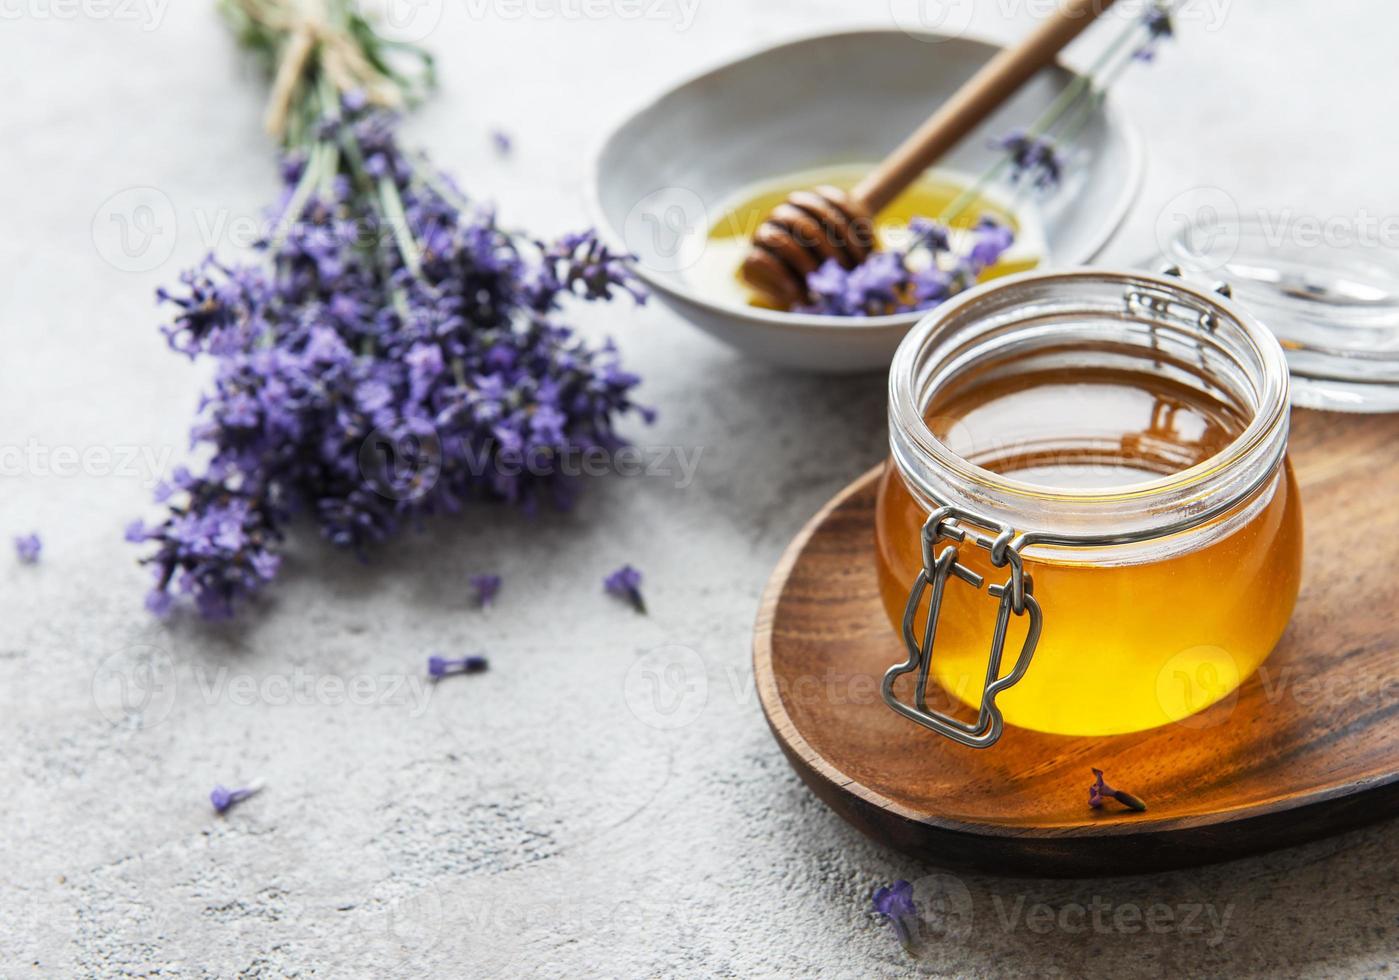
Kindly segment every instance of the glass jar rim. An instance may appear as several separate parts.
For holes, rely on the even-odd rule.
[[[926,502],[986,514],[988,525],[1016,529],[1032,543],[1071,546],[1107,546],[1165,537],[1208,523],[1250,497],[1278,470],[1287,446],[1289,378],[1284,352],[1270,331],[1221,291],[1210,291],[1175,277],[1088,267],[1061,271],[1034,270],[989,281],[937,307],[915,325],[895,353],[889,376],[890,443],[894,462],[912,491]],[[1151,338],[1142,351],[1157,352],[1158,332],[1168,333],[1175,345],[1197,345],[1203,367],[1206,353],[1234,374],[1236,407],[1248,413],[1248,424],[1224,449],[1196,465],[1157,479],[1110,488],[1066,489],[1045,487],[998,474],[959,455],[933,434],[924,415],[934,383],[962,362],[971,363],[1017,343],[1051,342],[1057,333],[1073,335],[1071,324],[1105,338],[1114,336],[1112,324],[1120,324],[1122,337]]]

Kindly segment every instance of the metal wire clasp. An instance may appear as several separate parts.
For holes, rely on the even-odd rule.
[[[1031,577],[1025,574],[1020,553],[1024,539],[1009,528],[984,521],[973,514],[953,507],[942,507],[932,512],[923,526],[921,536],[923,567],[914,583],[905,609],[902,631],[909,659],[888,669],[882,681],[882,695],[887,704],[898,713],[961,744],[976,748],[988,748],[1001,737],[1004,721],[995,701],[998,694],[1018,682],[1027,670],[1040,635],[1042,620],[1041,608],[1034,597]],[[1010,578],[1003,584],[990,586],[987,593],[1000,600],[977,720],[969,724],[927,708],[926,693],[931,658],[944,587],[953,576],[980,590],[984,577],[958,562],[958,542],[986,548],[995,567],[1010,567]],[[1013,669],[1004,677],[999,677],[1010,615],[1029,615],[1027,634]],[[895,698],[893,687],[897,677],[917,670],[913,706]],[[914,637],[914,620],[925,589],[931,592],[922,644]],[[994,538],[966,524],[998,528]],[[934,555],[938,542],[954,541]]]

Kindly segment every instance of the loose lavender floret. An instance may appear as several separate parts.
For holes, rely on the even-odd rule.
[[[931,308],[972,285],[985,270],[996,263],[1014,241],[1012,229],[991,216],[984,216],[968,233],[961,252],[953,249],[951,232],[943,224],[919,217],[910,222],[912,241],[906,249],[874,252],[863,264],[848,270],[830,258],[806,277],[811,303],[798,308],[802,312],[842,316],[876,316]]]
[[[1142,20],[1147,32],[1147,39],[1133,52],[1133,57],[1140,61],[1149,62],[1154,60],[1157,50],[1164,41],[1174,37],[1174,25],[1169,4],[1158,2],[1152,4],[1143,15]]]
[[[490,136],[494,147],[497,153],[501,156],[509,156],[513,149],[513,141],[511,136],[503,130],[497,128],[491,130]]]
[[[228,618],[278,574],[282,539],[293,517],[305,517],[331,542],[364,557],[374,545],[435,515],[457,513],[471,499],[499,500],[531,511],[544,504],[567,508],[580,481],[549,462],[571,454],[626,445],[614,426],[627,412],[654,418],[631,397],[640,379],[622,368],[613,344],[589,345],[559,318],[568,299],[646,298],[624,261],[589,231],[548,245],[501,229],[492,210],[468,203],[449,178],[398,146],[393,118],[346,97],[336,118],[321,124],[319,145],[335,147],[320,157],[291,152],[283,162],[284,189],[262,266],[223,265],[211,257],[158,297],[176,310],[164,332],[173,350],[212,362],[214,379],[190,435],[211,457],[203,472],[180,471],[156,492],[168,511],[162,520],[128,527],[127,537],[152,549],[144,559],[154,575],[146,606],[161,615],[185,597],[208,619]]]
[[[905,880],[899,880],[888,886],[882,886],[873,893],[873,910],[889,923],[906,952],[915,953],[914,931],[917,927],[917,910],[913,898],[911,884]]]
[[[470,582],[476,593],[477,602],[483,609],[492,605],[502,585],[502,577],[494,574],[482,574],[471,577]]]
[[[428,665],[428,674],[434,679],[439,679],[453,673],[478,673],[488,669],[488,661],[483,655],[469,655],[459,659],[453,659],[445,658],[439,655],[429,656]]]
[[[1125,791],[1118,790],[1105,783],[1103,770],[1091,768],[1096,780],[1089,788],[1089,806],[1093,808],[1101,808],[1105,800],[1109,798],[1116,800],[1133,811],[1145,811],[1148,806],[1138,797]]]
[[[642,574],[629,564],[621,567],[604,578],[604,590],[628,602],[640,613],[646,613],[646,606],[640,590]]]
[[[254,784],[247,787],[230,790],[221,785],[217,785],[210,794],[210,801],[216,813],[223,814],[233,806],[254,795],[262,789],[260,785]]]
[[[25,564],[34,564],[38,561],[42,548],[42,541],[36,533],[15,536],[14,545],[18,559]]]
[[[1064,163],[1056,144],[1045,136],[1033,136],[1020,129],[991,142],[990,147],[1007,152],[1011,166],[1010,179],[1012,183],[1026,182],[1039,190],[1051,190],[1060,184],[1064,168]]]

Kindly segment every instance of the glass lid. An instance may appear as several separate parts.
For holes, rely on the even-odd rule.
[[[1370,412],[1399,411],[1399,250],[1323,234],[1301,236],[1282,222],[1271,224],[1261,219],[1223,218],[1206,209],[1165,244],[1165,254],[1158,264],[1177,267],[1185,279],[1200,283],[1227,283],[1236,301],[1253,313],[1275,334],[1286,354],[1293,379],[1293,403],[1305,407],[1337,411]]]

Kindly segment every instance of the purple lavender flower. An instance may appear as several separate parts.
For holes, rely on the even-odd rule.
[[[169,612],[174,594],[191,595],[203,617],[222,620],[232,615],[238,602],[258,589],[277,572],[276,558],[267,548],[280,539],[280,515],[266,501],[243,494],[223,484],[180,475],[178,489],[188,504],[173,508],[170,517],[159,527],[143,529],[143,541],[157,542],[157,551],[145,560],[155,568],[155,584],[146,607],[159,616]]]
[[[497,153],[501,156],[509,156],[513,149],[513,141],[510,135],[502,129],[496,128],[491,130],[490,137],[493,145]]]
[[[1049,190],[1058,186],[1061,181],[1064,168],[1064,162],[1054,142],[1046,137],[1030,134],[1022,130],[1018,130],[991,142],[991,147],[1007,152],[1011,166],[1010,179],[1013,184],[1025,181],[1040,190]]]
[[[809,306],[803,308],[803,312],[811,312],[845,316],[855,315],[855,309],[847,303],[849,272],[834,258],[828,258],[815,270],[810,273],[807,278],[808,291],[813,301]]]
[[[849,272],[846,284],[847,293],[846,304],[856,311],[855,315],[877,315],[895,310],[901,305],[902,291],[907,282],[908,272],[902,253],[890,252],[877,252],[872,254],[862,263]]]
[[[845,316],[878,316],[906,309],[903,299],[910,278],[903,251],[874,252],[864,263],[848,271],[833,259],[828,259],[808,276],[808,289],[814,301],[802,311]]]
[[[221,785],[217,785],[210,794],[210,801],[216,813],[222,815],[235,805],[258,793],[262,787],[255,783],[247,787],[230,790]]]
[[[912,886],[907,880],[899,880],[888,886],[882,886],[873,892],[873,909],[883,920],[888,922],[905,951],[911,954],[915,953],[914,933],[918,926],[917,911],[912,892]]]
[[[611,300],[616,292],[627,293],[637,304],[644,304],[648,297],[625,265],[626,256],[612,252],[599,238],[596,231],[590,229],[584,232],[567,234],[544,251],[543,282],[551,294],[563,293],[577,295],[589,300]]]
[[[325,539],[364,557],[377,544],[436,515],[458,513],[470,499],[500,500],[527,509],[570,505],[578,486],[561,468],[508,466],[514,453],[545,461],[599,448],[609,452],[626,443],[615,427],[624,414],[652,415],[632,400],[639,378],[621,369],[614,345],[588,345],[561,318],[568,302],[646,297],[622,256],[589,231],[547,245],[501,229],[492,211],[467,202],[449,177],[398,146],[393,119],[347,96],[314,138],[332,143],[343,170],[301,194],[309,163],[300,151],[284,160],[282,198],[273,210],[279,233],[262,244],[265,265],[231,266],[210,258],[159,297],[174,308],[174,322],[164,330],[172,349],[212,362],[213,380],[191,431],[193,442],[210,453],[207,467],[197,475],[182,470],[156,493],[164,518],[128,527],[128,539],[144,545],[154,584],[146,606],[161,615],[186,597],[206,618],[228,618],[277,575],[282,538],[294,517],[314,521]]]
[[[642,574],[636,569],[627,563],[604,578],[604,591],[627,601],[640,613],[646,613],[646,606],[640,590]]]
[[[1105,783],[1103,770],[1095,768],[1090,769],[1095,777],[1095,782],[1089,787],[1089,806],[1096,809],[1102,807],[1105,799],[1111,798],[1116,800],[1133,811],[1144,811],[1148,808],[1141,799],[1132,794],[1125,791],[1117,790]]]
[[[476,593],[477,602],[483,609],[492,605],[502,585],[502,577],[494,574],[481,574],[470,577],[470,582]]]
[[[921,248],[927,250],[934,256],[951,251],[950,235],[947,225],[918,215],[910,219],[908,227],[913,236],[913,241],[906,251],[912,252]]]
[[[1157,2],[1150,5],[1141,19],[1147,33],[1146,40],[1133,52],[1133,57],[1140,61],[1149,62],[1154,60],[1157,50],[1164,41],[1174,36],[1174,25],[1169,4]]]
[[[915,271],[910,276],[914,308],[931,308],[948,299],[956,290],[955,275],[933,264]]]
[[[973,244],[968,254],[972,277],[993,266],[1011,246],[1014,240],[1014,234],[1008,226],[989,216],[984,216],[973,229]]]
[[[42,543],[36,532],[25,535],[15,536],[14,543],[16,553],[20,561],[25,564],[34,564],[38,561],[42,548]]]
[[[179,279],[186,290],[180,295],[161,288],[157,290],[157,300],[175,305],[178,310],[171,325],[161,329],[172,349],[185,353],[192,359],[201,352],[220,353],[232,350],[247,342],[250,334],[256,333],[262,326],[257,320],[257,313],[268,298],[266,281],[251,269],[225,267],[209,255],[200,267],[184,272]]]
[[[958,292],[974,285],[983,271],[995,264],[1015,240],[1010,227],[987,215],[963,238],[964,250],[955,250],[951,233],[945,225],[920,217],[909,222],[913,238],[907,249],[876,252],[854,269],[846,270],[835,259],[829,259],[807,276],[810,301],[800,311],[842,316],[874,316],[932,308]]]
[[[429,676],[435,680],[453,673],[476,673],[484,671],[488,668],[488,661],[483,655],[470,655],[457,659],[444,658],[440,655],[429,656],[428,665]]]

